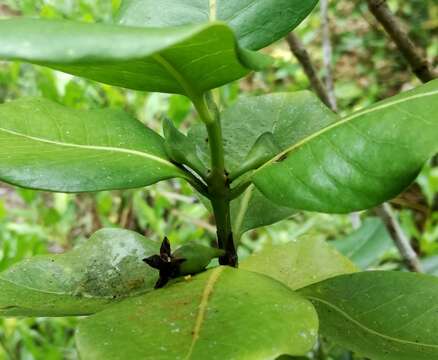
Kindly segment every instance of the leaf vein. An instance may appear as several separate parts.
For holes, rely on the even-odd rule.
[[[366,332],[382,338],[386,340],[400,343],[405,344],[429,348],[438,349],[438,345],[433,344],[429,344],[412,341],[397,338],[387,335],[383,334],[364,325],[352,317],[346,312],[339,308],[335,305],[329,302],[319,298],[312,296],[307,296],[307,298],[313,301],[319,302],[331,308],[339,313],[343,316],[349,321],[353,323]]]
[[[0,131],[16,136],[23,137],[30,140],[54,145],[59,146],[89,150],[104,151],[123,153],[142,157],[147,158],[153,161],[159,162],[165,165],[173,167],[175,166],[172,163],[164,159],[154,155],[136,150],[115,147],[103,146],[84,145],[57,141],[41,138],[24,134],[11,130],[0,128]]]
[[[194,328],[192,332],[192,341],[188,352],[185,358],[187,360],[191,358],[194,350],[195,346],[199,339],[201,329],[206,315],[208,303],[211,295],[213,291],[214,287],[220,276],[224,268],[225,267],[217,267],[212,273],[207,281],[203,292],[201,297],[201,301],[199,306],[196,320]]]

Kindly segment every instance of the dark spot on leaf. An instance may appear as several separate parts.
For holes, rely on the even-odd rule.
[[[278,159],[274,162],[279,163],[287,159],[288,155],[286,154],[284,154],[278,158]]]

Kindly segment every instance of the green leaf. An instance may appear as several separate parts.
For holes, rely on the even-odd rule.
[[[164,142],[161,137],[122,111],[110,110],[79,111],[67,108],[45,99],[27,98],[0,105],[0,180],[23,187],[62,192],[78,192],[143,187],[171,177],[183,177],[187,176],[168,159],[164,146]]]
[[[293,93],[280,93],[239,99],[235,104],[222,112],[221,121],[223,133],[225,157],[228,172],[233,173],[240,169],[240,165],[244,163],[260,136],[266,133],[272,133],[272,141],[271,150],[276,144],[279,153],[318,131],[336,122],[337,116],[330,110],[312,93],[307,90]],[[207,135],[203,126],[196,126],[191,129],[188,136],[193,138],[197,142],[198,150],[203,156],[203,162],[210,163],[208,145],[205,141]]]
[[[225,157],[228,172],[232,174],[240,173],[241,165],[245,163],[261,136],[266,133],[272,133],[269,149],[279,148],[278,152],[282,151],[306,137],[335,122],[337,118],[315,95],[307,91],[266,95],[255,97],[242,98],[221,114],[224,143]],[[253,185],[244,194],[232,202],[233,231],[238,235],[257,227],[266,226],[291,216],[295,211],[287,207],[277,205],[261,194]],[[206,133],[203,126],[196,126],[191,128],[188,136],[197,144],[198,153],[206,166],[210,163],[208,145],[205,141]],[[245,177],[238,181],[245,181]]]
[[[259,167],[274,157],[280,152],[280,148],[276,143],[276,141],[272,133],[266,132],[259,137],[251,148],[243,162],[240,166],[235,172],[230,174],[231,181],[239,176]]]
[[[343,274],[355,272],[357,269],[350,261],[326,243],[324,240],[313,237],[302,237],[282,245],[269,245],[263,250],[250,256],[241,263],[240,268],[260,273],[275,279],[283,283],[294,290],[299,289],[314,283]]]
[[[312,301],[317,309],[320,319],[322,334],[337,343],[371,359],[388,360],[429,360],[438,358],[438,321],[437,310],[435,305],[438,294],[438,278],[421,274],[394,272],[363,272],[354,274],[339,276],[311,286],[300,291]]]
[[[372,207],[394,197],[401,192],[415,179],[424,163],[438,150],[438,122],[435,115],[438,111],[438,80],[434,80],[413,90],[403,93],[346,117],[294,143],[270,161],[254,172],[253,179],[255,184],[265,196],[280,205],[303,210],[333,213],[345,213]],[[311,124],[312,120],[304,117],[303,122]]]
[[[373,217],[368,217],[364,222],[360,228],[343,239],[336,240],[330,243],[339,251],[353,261],[359,268],[364,269],[377,264],[388,250],[395,248],[391,237],[381,219]]]
[[[167,153],[171,159],[180,164],[183,164],[194,170],[199,174],[205,177],[207,176],[207,169],[199,158],[196,152],[196,144],[190,139],[179,131],[174,125],[172,121],[166,118],[163,123],[163,131],[165,139],[165,146]]]
[[[156,27],[163,27],[202,23],[219,20],[227,23],[235,32],[240,45],[253,50],[258,50],[278,40],[294,29],[311,11],[317,3],[317,0],[200,0],[193,1],[181,0],[161,0],[158,8],[154,0],[124,0],[118,13],[118,22],[125,25]]]
[[[108,360],[124,358],[131,359],[212,359],[260,360],[273,359],[283,354],[304,355],[311,349],[316,340],[318,321],[312,305],[280,283],[258,274],[226,267],[219,267],[194,277],[187,281],[182,281],[163,289],[138,297],[127,300],[81,322],[76,337],[81,359]]]
[[[129,295],[138,294],[153,289],[155,283],[158,278],[158,272],[143,263],[142,259],[159,252],[159,244],[130,231],[115,229],[105,229],[97,232],[85,243],[73,251],[60,255],[51,255],[37,256],[21,262],[4,272],[0,274],[0,316],[59,316],[92,314]]]
[[[209,247],[191,242],[189,242],[176,249],[173,255],[176,258],[186,259],[180,266],[180,274],[185,275],[191,274],[196,274],[205,270],[212,260],[219,257],[224,255],[226,251],[217,248]]]
[[[238,239],[244,233],[252,229],[270,225],[293,215],[297,211],[286,207],[282,207],[277,205],[262,195],[252,184],[241,196],[231,202],[231,215],[233,232]]]
[[[141,28],[104,24],[93,24],[67,21],[24,19],[0,20],[0,58],[7,60],[20,60],[46,66],[79,76],[109,84],[137,90],[162,92],[183,94],[193,98],[204,92],[245,76],[251,70],[255,70],[267,65],[266,56],[237,48],[234,34],[228,26],[220,23],[211,23],[178,27],[154,28]]]

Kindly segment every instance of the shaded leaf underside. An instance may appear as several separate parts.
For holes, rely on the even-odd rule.
[[[185,94],[190,97],[195,97],[206,91],[245,76],[250,70],[265,66],[267,61],[265,56],[239,49],[232,30],[222,23],[214,23],[162,28],[143,28],[101,24],[92,24],[68,21],[24,19],[0,20],[0,58],[8,60],[21,60],[46,66],[72,74],[112,85],[138,90]]]

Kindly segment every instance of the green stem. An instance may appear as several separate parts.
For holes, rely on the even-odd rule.
[[[221,265],[237,266],[237,256],[234,243],[231,225],[230,212],[230,189],[229,182],[225,167],[224,151],[223,144],[222,132],[219,114],[213,104],[209,107],[205,95],[192,99],[201,118],[205,124],[207,129],[211,160],[211,170],[207,180],[208,186],[209,198],[212,204],[217,227],[218,247],[226,251],[225,255],[219,259]]]

